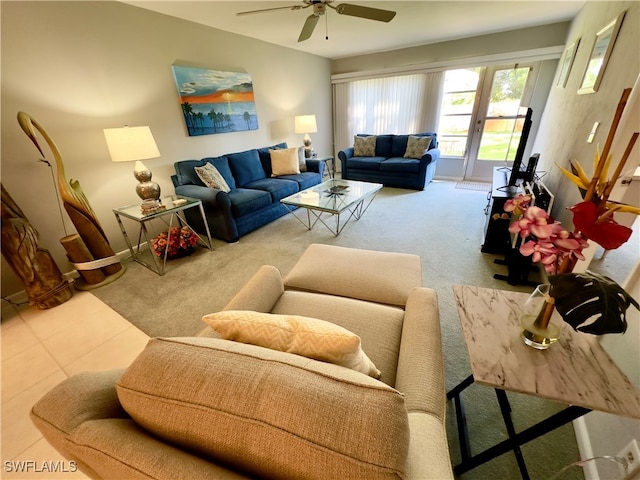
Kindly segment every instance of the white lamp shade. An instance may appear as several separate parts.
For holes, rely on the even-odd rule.
[[[301,116],[295,116],[295,133],[317,133],[316,115],[303,115]]]
[[[111,158],[115,162],[130,161],[157,158],[160,154],[150,129],[147,125],[138,127],[129,127],[104,129],[104,133]]]

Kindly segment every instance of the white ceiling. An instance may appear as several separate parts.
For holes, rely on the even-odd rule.
[[[513,0],[493,1],[473,0],[421,1],[335,0],[332,4],[349,3],[396,11],[397,15],[391,22],[386,23],[341,15],[331,8],[319,21],[311,38],[301,43],[296,42],[307,17],[311,14],[312,8],[301,10],[280,10],[245,16],[235,16],[238,12],[303,4],[302,0],[282,1],[213,1],[201,0],[189,1],[121,0],[125,3],[209,26],[332,59],[432,43],[570,20],[576,15],[586,2],[582,0],[557,1],[553,0]],[[328,31],[328,41],[324,36]]]

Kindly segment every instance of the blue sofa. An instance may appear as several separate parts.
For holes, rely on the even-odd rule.
[[[306,171],[296,174],[272,177],[271,161],[269,149],[287,148],[286,142],[271,146],[197,160],[185,160],[174,163],[176,174],[171,176],[176,194],[196,198],[202,201],[206,219],[212,236],[227,242],[234,242],[244,235],[288,213],[287,207],[280,203],[280,199],[322,182],[324,162],[312,159],[305,159]],[[206,187],[193,168],[202,166],[208,162],[215,166],[231,189],[228,193],[214,188]],[[205,231],[201,216],[195,209],[189,209],[184,211],[191,226],[201,233]]]
[[[350,147],[340,151],[338,155],[341,162],[343,179],[381,183],[385,186],[421,190],[432,180],[435,174],[436,165],[440,155],[436,132],[405,135],[384,134],[376,136],[375,147],[375,156],[354,156],[354,147]],[[404,158],[409,136],[429,136],[433,139],[421,158]],[[368,137],[372,135],[358,134],[359,137]]]

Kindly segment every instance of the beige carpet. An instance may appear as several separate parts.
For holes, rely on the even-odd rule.
[[[486,192],[456,188],[456,182],[437,182],[430,183],[424,191],[383,188],[361,220],[350,223],[337,238],[320,224],[309,232],[293,215],[288,215],[244,237],[236,245],[217,242],[215,252],[199,248],[192,256],[172,261],[162,277],[137,264],[128,263],[125,275],[116,282],[91,292],[151,336],[178,336],[195,334],[203,328],[202,315],[219,310],[263,263],[275,265],[285,274],[289,271],[307,246],[312,243],[325,243],[350,247],[418,254],[422,258],[423,284],[436,290],[438,294],[443,335],[447,388],[451,389],[470,374],[467,354],[453,299],[452,284],[470,284],[492,288],[515,289],[506,283],[493,278],[493,273],[506,273],[505,267],[493,264],[496,256],[480,253],[485,217]],[[532,480],[545,480],[563,467],[579,459],[572,425],[567,425],[524,446],[523,450]],[[507,437],[493,390],[474,384],[465,393],[472,449],[475,454]],[[525,428],[558,411],[561,405],[523,395],[509,393],[516,429]],[[460,479],[520,479],[513,455],[508,453],[463,475]],[[455,419],[450,402],[447,425],[453,464],[460,461]],[[562,480],[583,478],[581,469],[573,468],[562,476]],[[530,287],[517,287],[522,291],[530,291]]]

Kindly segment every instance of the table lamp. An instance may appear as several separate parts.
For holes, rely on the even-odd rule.
[[[113,162],[130,161],[135,161],[134,176],[139,182],[136,188],[136,192],[143,202],[141,207],[143,211],[152,209],[160,206],[160,186],[155,182],[151,181],[152,173],[140,160],[156,158],[160,155],[149,126],[131,127],[126,126],[121,128],[112,128],[104,129],[104,133],[111,158]]]
[[[300,116],[295,116],[295,133],[305,133],[303,141],[305,148],[305,158],[311,158],[312,155],[311,140],[308,133],[317,133],[316,115],[302,115]]]

